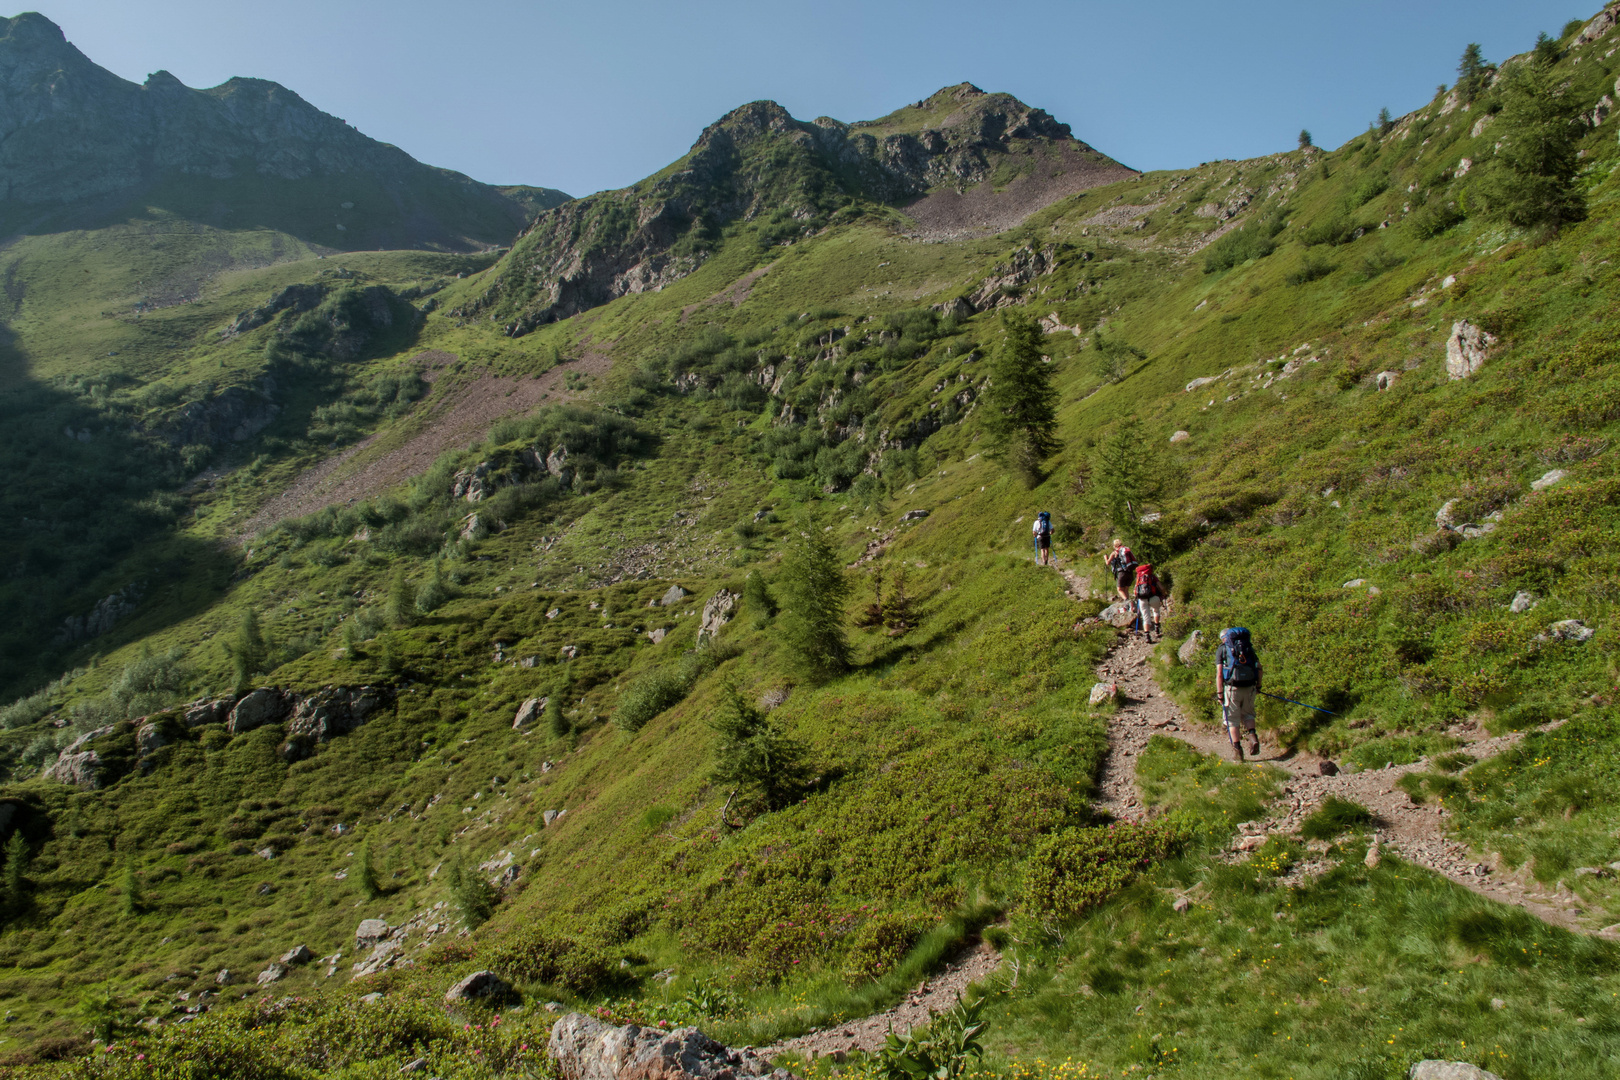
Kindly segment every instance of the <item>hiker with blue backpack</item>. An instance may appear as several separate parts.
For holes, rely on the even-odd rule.
[[[1042,510],[1037,516],[1033,528],[1034,543],[1036,548],[1038,565],[1050,566],[1051,554],[1052,528],[1050,513]]]
[[[1216,656],[1215,689],[1223,711],[1223,721],[1232,744],[1235,761],[1245,760],[1241,737],[1246,731],[1250,740],[1249,754],[1258,756],[1260,748],[1256,727],[1256,705],[1263,677],[1263,670],[1253,646],[1249,629],[1242,627],[1232,627],[1222,631]]]

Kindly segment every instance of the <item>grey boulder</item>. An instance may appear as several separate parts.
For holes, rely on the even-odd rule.
[[[512,988],[496,974],[487,970],[471,973],[455,984],[445,993],[445,1001],[450,1002],[477,1000],[504,999],[511,994]]]
[[[1451,1062],[1435,1059],[1421,1060],[1410,1067],[1407,1080],[1502,1080],[1498,1075],[1465,1062]]]
[[[281,720],[287,713],[286,702],[281,692],[273,688],[261,688],[250,693],[240,700],[230,712],[227,730],[232,734],[239,734],[253,730],[265,724]]]
[[[381,919],[366,919],[359,924],[355,933],[355,939],[356,947],[360,949],[369,948],[386,939],[391,934],[392,929],[386,921]]]
[[[785,1080],[791,1075],[746,1052],[729,1049],[692,1027],[661,1031],[630,1025],[620,1028],[577,1012],[562,1016],[552,1028],[548,1048],[565,1080],[726,1080],[770,1076]]]
[[[733,618],[741,595],[721,588],[707,602],[702,611],[697,640],[700,645],[716,637],[723,626]]]

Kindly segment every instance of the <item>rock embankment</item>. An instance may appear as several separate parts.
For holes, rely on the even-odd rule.
[[[571,1013],[559,1019],[552,1029],[548,1047],[565,1080],[745,1080],[768,1077],[772,1080],[796,1080],[786,1069],[773,1069],[769,1062],[751,1051],[728,1049],[692,1026],[665,1031],[630,1025],[618,1027],[583,1014]]]

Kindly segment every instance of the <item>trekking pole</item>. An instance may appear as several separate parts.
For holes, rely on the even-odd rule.
[[[1261,695],[1310,709],[1330,715],[1338,716],[1343,715],[1333,711],[1299,702],[1262,691],[1258,691]]]

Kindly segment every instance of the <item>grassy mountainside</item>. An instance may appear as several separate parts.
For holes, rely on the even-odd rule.
[[[1153,823],[1107,829],[1090,806],[1109,712],[1087,705],[1092,668],[1113,637],[1027,549],[1030,516],[1053,510],[1061,561],[1089,577],[1108,538],[1123,533],[1165,570],[1176,596],[1159,679],[1192,717],[1211,718],[1207,686],[1213,631],[1236,621],[1255,629],[1273,691],[1343,715],[1263,708],[1266,738],[1355,767],[1424,759],[1437,763],[1416,786],[1482,858],[1578,896],[1591,931],[1620,920],[1614,833],[1616,497],[1615,119],[1590,114],[1620,74],[1608,38],[1574,25],[1538,50],[1555,87],[1592,119],[1578,140],[1585,218],[1553,232],[1503,221],[1492,177],[1519,130],[1508,78],[1448,94],[1343,146],[1136,177],[1062,198],[994,237],[922,244],[890,201],[867,198],[791,237],[760,216],[717,221],[692,271],[512,337],[475,304],[528,271],[523,243],[488,268],[408,253],[345,258],[339,285],[306,261],[243,274],[233,300],[144,316],[156,328],[212,311],[194,353],[253,378],[297,372],[311,403],[345,389],[350,418],[284,409],[153,535],[217,551],[237,518],[325,445],[423,420],[408,391],[428,349],[501,374],[537,373],[600,349],[614,360],[581,403],[505,421],[401,490],[269,528],[181,601],[155,603],[69,659],[84,665],[3,713],[14,836],[8,855],[6,1050],[71,1056],[89,1025],[105,1034],[160,1020],[78,1071],[117,1076],[212,1056],[238,1075],[379,1074],[424,1055],[439,1076],[532,1070],[553,998],[645,1021],[698,1022],[730,1042],[759,1044],[895,1001],[954,943],[981,931],[1014,961],[989,988],[990,1068],[1013,1075],[1398,1076],[1418,1057],[1468,1058],[1505,1077],[1607,1075],[1615,1053],[1613,942],[1553,928],[1391,857],[1369,868],[1365,826],[1334,826],[1311,853],[1331,869],[1302,878],[1305,838],[1276,838],[1246,859],[1227,850],[1236,823],[1264,817],[1281,778],[1156,741],[1135,768]],[[1063,446],[1033,491],[984,453],[982,400],[1008,309],[1042,319]],[[182,702],[226,695],[239,680],[280,690],[368,687],[385,703],[354,730],[315,745],[279,721],[234,734],[212,714],[190,727]],[[801,665],[805,567],[846,566],[850,670],[816,678]],[[483,967],[515,983],[527,1012],[444,1011],[444,988]],[[1530,732],[1516,748],[1479,766],[1449,759],[1461,724]],[[92,732],[93,788],[38,776],[69,740]],[[1446,345],[1464,322],[1496,340],[1468,377],[1449,377]],[[371,916],[405,928],[394,956],[355,952],[355,924]],[[739,740],[787,762],[762,786],[736,780]],[[260,992],[247,979],[298,943],[333,961],[293,966]],[[722,589],[741,598],[734,619],[700,645],[702,612]],[[292,284],[333,287],[251,322]],[[110,410],[118,398],[65,387],[63,401]],[[1194,629],[1205,636],[1188,667],[1173,652]]]
[[[271,81],[235,78],[208,90],[189,89],[164,70],[137,86],[99,67],[66,41],[59,27],[35,12],[0,21],[0,235],[58,233],[66,229],[103,227],[157,210],[228,230],[270,229],[331,250],[416,248],[473,250],[508,241],[538,207],[562,194],[538,188],[510,194],[453,172],[420,164],[397,148],[376,142]]]

